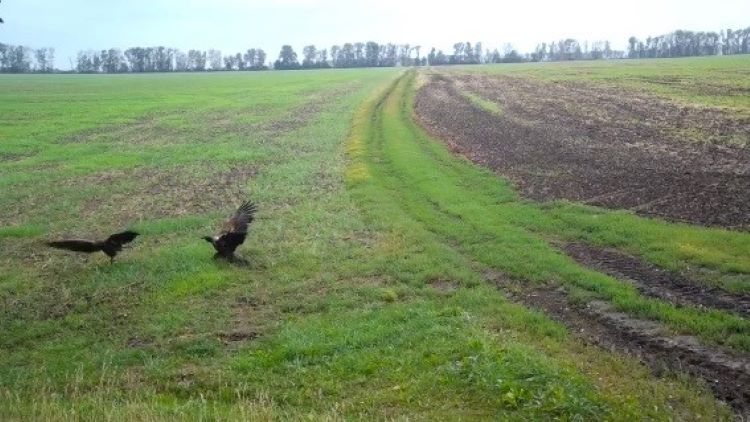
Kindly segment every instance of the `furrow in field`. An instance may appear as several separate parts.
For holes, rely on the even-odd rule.
[[[708,308],[715,308],[733,311],[746,317],[750,315],[750,298],[746,295],[732,295],[720,289],[709,286],[703,286],[676,273],[665,270],[634,257],[613,249],[596,247],[582,243],[569,243],[563,248],[567,254],[583,265],[588,266],[617,278],[631,282],[644,294],[683,306],[696,306]]]
[[[621,312],[616,312],[607,302],[595,301],[583,305],[572,302],[564,289],[529,289],[527,285],[498,278],[498,286],[506,295],[530,308],[540,310],[566,325],[577,335],[604,348],[634,355],[646,363],[657,373],[666,370],[685,372],[704,379],[717,396],[726,401],[740,414],[750,414],[750,360],[745,356],[736,356],[702,345],[693,336],[673,336],[660,324],[650,321],[639,320]]]

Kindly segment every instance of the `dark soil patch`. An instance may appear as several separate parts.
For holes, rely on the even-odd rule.
[[[260,335],[258,332],[252,330],[242,329],[236,329],[228,332],[223,332],[219,333],[219,337],[227,344],[233,342],[237,342],[249,340],[256,338]]]
[[[524,284],[501,279],[496,283],[510,298],[527,306],[544,312],[570,328],[573,333],[587,341],[610,350],[635,356],[647,364],[657,374],[667,371],[686,372],[703,379],[719,398],[726,401],[740,415],[750,415],[750,360],[745,356],[733,356],[723,351],[701,345],[693,336],[671,336],[659,323],[635,319],[626,314],[613,310],[608,303],[596,301],[583,305],[572,304],[563,288],[531,289]]]
[[[662,269],[636,258],[615,250],[594,247],[589,245],[576,243],[566,245],[564,249],[566,253],[579,263],[608,274],[616,278],[627,280],[634,284],[642,293],[682,306],[690,305],[700,307],[723,309],[736,312],[744,316],[750,316],[750,298],[746,295],[732,295],[718,288],[702,285],[679,274]]]
[[[136,335],[127,339],[126,343],[128,347],[135,348],[148,348],[153,347],[155,343],[153,338],[149,337],[141,337]]]
[[[611,208],[624,208],[673,220],[750,230],[750,148],[720,144],[691,142],[681,139],[691,134],[702,140],[748,138],[750,119],[733,116],[727,111],[678,105],[641,93],[570,83],[545,83],[512,77],[456,76],[451,78],[437,73],[420,89],[415,105],[416,114],[423,125],[434,135],[446,140],[454,150],[511,178],[528,198],[541,201],[565,199]],[[463,90],[469,90],[500,105],[504,111],[501,117],[478,109],[459,93]]]
[[[227,203],[240,203],[246,199],[246,185],[261,170],[257,166],[237,164],[232,164],[222,168],[217,166],[200,163],[187,166],[177,166],[161,169],[146,167],[131,169],[115,170],[93,174],[76,179],[71,179],[69,183],[89,183],[114,186],[107,196],[94,198],[83,204],[80,213],[82,219],[105,215],[112,221],[129,222],[158,218],[178,218],[183,216],[214,212],[225,208]],[[125,188],[118,188],[120,183]]]
[[[269,325],[276,321],[275,314],[275,310],[271,305],[263,292],[259,292],[257,296],[239,296],[231,306],[231,312],[232,316],[230,325],[226,331],[217,332],[217,335],[228,349],[233,350],[239,348],[244,344],[257,338],[262,336],[265,331],[269,329]]]
[[[439,291],[443,293],[453,293],[458,289],[459,285],[458,283],[452,280],[444,279],[440,278],[434,280],[429,283],[432,287]]]
[[[0,162],[5,163],[10,163],[22,160],[32,155],[29,153],[16,153],[4,152],[0,152]]]
[[[330,104],[329,98],[335,98],[359,88],[359,83],[350,83],[330,91],[320,92],[313,92],[309,93],[307,102],[300,106],[270,121],[261,124],[256,130],[272,134],[283,133],[287,133],[305,126],[308,124]]]

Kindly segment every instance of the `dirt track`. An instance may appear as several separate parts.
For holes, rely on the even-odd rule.
[[[655,322],[638,320],[614,310],[605,302],[591,302],[584,306],[575,306],[570,303],[565,292],[560,290],[536,290],[532,293],[516,294],[515,298],[529,306],[540,308],[555,318],[573,328],[587,340],[608,348],[634,354],[657,371],[665,367],[675,371],[686,371],[705,380],[718,397],[728,402],[740,416],[750,416],[750,358],[747,354],[729,353],[718,348],[702,345],[695,337],[673,335]],[[679,275],[662,269],[616,250],[600,248],[580,243],[572,243],[563,246],[563,250],[579,263],[633,284],[643,294],[682,306],[727,310],[746,317],[750,314],[750,298],[745,295],[731,295],[715,287],[702,286]]]
[[[750,416],[750,361],[747,357],[730,355],[725,352],[704,346],[691,336],[673,336],[657,323],[635,319],[623,313],[615,311],[607,303],[594,301],[582,306],[570,302],[565,291],[561,289],[530,289],[526,283],[518,283],[504,279],[497,279],[497,286],[514,300],[532,308],[540,310],[569,327],[574,333],[587,341],[605,348],[633,355],[645,362],[656,372],[669,371],[685,371],[704,380],[718,398],[724,400],[734,409],[738,416]]]
[[[750,118],[737,117],[719,109],[698,108],[675,104],[646,94],[573,83],[544,83],[516,77],[471,75],[432,74],[417,96],[415,108],[418,119],[433,134],[448,141],[454,150],[512,179],[526,196],[535,200],[567,199],[612,208],[624,208],[673,220],[745,230],[750,229],[750,147],[731,146],[728,142],[744,143],[750,135]],[[477,108],[461,95],[461,91],[471,91],[500,105],[504,113],[498,116]]]
[[[569,244],[564,247],[565,252],[579,263],[633,284],[645,295],[658,298],[682,306],[692,306],[702,308],[714,308],[732,311],[745,317],[750,317],[750,295],[733,295],[715,287],[705,286],[685,278],[679,274],[664,270],[637,258],[612,249],[599,248],[580,243],[578,244]]]

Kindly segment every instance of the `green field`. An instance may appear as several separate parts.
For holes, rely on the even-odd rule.
[[[496,285],[498,275],[535,286],[559,286],[581,301],[603,300],[627,314],[662,323],[667,329],[742,355],[750,352],[750,320],[728,311],[677,306],[641,294],[629,284],[577,264],[554,246],[560,241],[576,240],[621,249],[671,270],[700,269],[709,282],[735,295],[750,291],[750,234],[678,224],[563,202],[542,205],[522,200],[506,180],[455,156],[413,122],[412,106],[421,71],[386,69],[281,72],[145,75],[62,75],[0,76],[0,400],[0,419],[386,419],[516,419],[609,420],[732,419],[732,409],[715,399],[701,380],[668,371],[658,377],[634,358],[584,343],[549,317],[510,301]],[[523,72],[530,76],[626,81],[681,100],[747,109],[747,98],[710,97],[638,80],[636,76],[688,72],[674,62],[653,60],[626,64],[477,67],[486,72]],[[213,250],[199,237],[216,232],[218,223],[247,197],[257,202],[261,212],[239,254],[251,260],[248,268],[212,261]],[[102,237],[129,227],[143,234],[111,265],[104,254],[83,257],[44,247],[44,240],[61,237]],[[698,61],[701,75],[717,68],[740,74],[737,58]],[[474,97],[476,104],[502,114],[502,107]]]

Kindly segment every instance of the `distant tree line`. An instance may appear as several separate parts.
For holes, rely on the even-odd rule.
[[[486,54],[482,50],[482,42],[477,42],[473,47],[470,42],[460,42],[453,45],[453,54],[446,55],[443,51],[432,48],[427,57],[427,64],[432,65],[463,64],[478,64],[486,62]]]
[[[501,51],[484,49],[482,43],[457,42],[448,53],[433,48],[422,58],[420,45],[367,42],[347,43],[320,49],[313,45],[304,46],[301,59],[290,45],[283,45],[273,65],[274,69],[285,70],[331,68],[414,66],[435,65],[468,65],[475,64],[640,58],[683,57],[688,56],[750,54],[750,27],[745,29],[710,32],[677,31],[643,40],[630,36],[627,52],[612,49],[610,41],[580,42],[572,38],[538,44],[533,52],[521,53],[508,43]],[[216,49],[182,51],[178,49],[158,46],[154,47],[135,47],[122,51],[118,49],[79,51],[72,69],[79,73],[199,72],[206,71],[242,71],[267,69],[267,54],[260,47],[224,56]],[[54,48],[33,49],[0,43],[0,73],[54,72]]]
[[[261,70],[268,69],[265,65],[266,53],[261,49],[252,48],[243,53],[238,53],[224,57],[219,50],[210,49],[206,51],[198,50],[190,50],[186,53],[178,49],[159,46],[157,47],[136,47],[127,49],[123,52],[118,49],[103,50],[99,52],[93,51],[80,51],[77,56],[75,70],[80,73],[113,73],[174,72],[237,70]]]
[[[609,41],[596,41],[591,43],[587,42],[581,43],[574,39],[569,38],[555,42],[539,44],[534,51],[527,56],[530,61],[560,61],[583,60],[620,59],[625,58],[625,52],[620,50],[613,50]]]
[[[16,46],[0,43],[0,72],[5,73],[27,73],[31,72],[48,73],[54,71],[54,58],[55,50],[51,48],[32,49],[24,46]]]
[[[283,45],[278,58],[274,63],[274,69],[285,70],[323,68],[383,67],[406,66],[418,66],[427,64],[426,58],[420,58],[421,46],[413,46],[409,44],[379,44],[373,41],[366,42],[346,43],[342,45],[335,45],[328,49],[319,49],[314,45],[305,46],[302,51],[302,61],[300,62],[296,53],[290,45]]]
[[[635,37],[629,37],[628,58],[661,58],[716,55],[750,54],[750,27],[744,29],[736,30],[729,29],[720,33],[712,32],[698,32],[678,30],[667,34],[654,37],[649,37],[644,40],[640,40]]]

